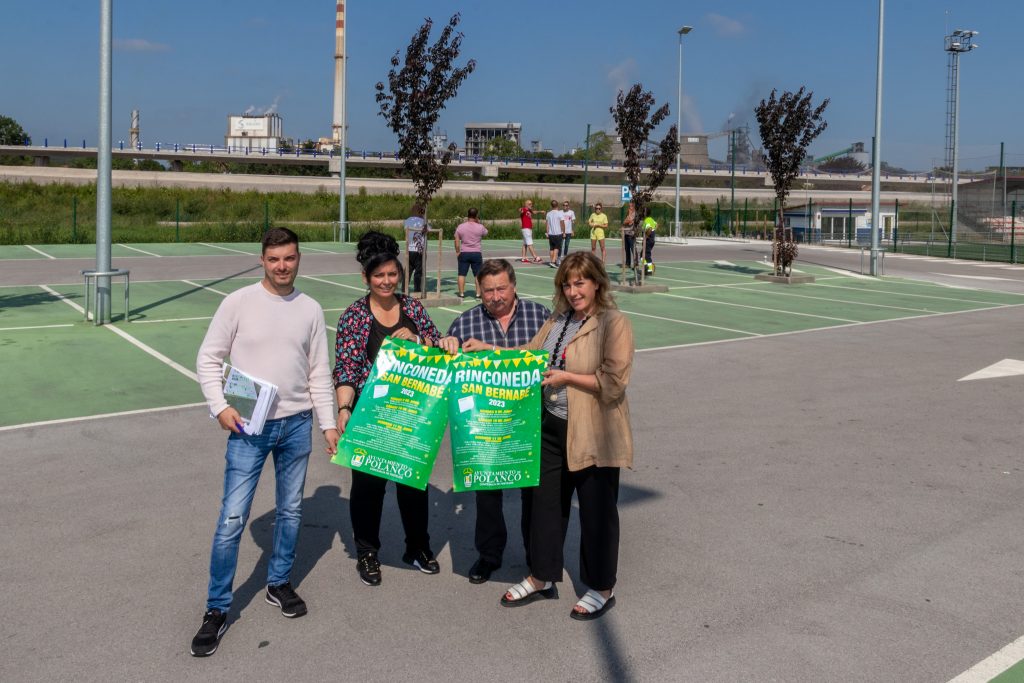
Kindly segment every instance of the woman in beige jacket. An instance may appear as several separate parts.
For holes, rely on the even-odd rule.
[[[527,489],[530,515],[529,554],[530,576],[508,589],[501,601],[504,606],[520,606],[541,598],[557,598],[555,584],[563,575],[563,548],[574,491],[578,497],[581,533],[580,548],[580,576],[587,589],[570,614],[574,619],[587,620],[598,618],[614,605],[619,538],[617,503],[620,468],[632,467],[633,449],[628,406],[625,393],[631,371],[634,348],[632,328],[626,316],[618,311],[610,292],[610,281],[600,260],[585,251],[567,255],[555,276],[554,313],[528,346],[552,352],[544,381],[540,483],[536,489]]]

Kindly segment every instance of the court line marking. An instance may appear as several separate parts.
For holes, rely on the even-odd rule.
[[[339,283],[313,276],[307,275],[300,275],[299,277],[344,288],[356,290],[365,293],[367,289],[364,287],[358,287],[341,283]]]
[[[30,245],[23,245],[27,248],[49,259],[53,260],[57,260],[57,257],[51,255],[46,253],[39,249]]]
[[[111,324],[102,326],[103,328],[121,337],[141,350],[197,383],[199,380],[196,374],[127,333]],[[85,316],[85,311],[83,307],[71,301],[60,293],[45,285],[39,285],[40,288],[54,296]]]
[[[311,247],[307,245],[303,245],[302,250],[314,252],[319,253],[323,253],[337,255],[341,253],[323,249]]]
[[[44,426],[50,426],[69,423],[109,418],[152,413],[187,408],[206,406],[205,402],[151,408],[102,414],[59,419],[5,426],[0,426],[0,432]]]
[[[830,316],[796,312],[729,302],[711,300],[695,297],[659,292],[654,293],[660,296],[665,296],[687,300],[691,300],[716,305],[722,305],[740,307],[769,312],[830,320],[847,323],[858,322],[858,321]]]
[[[180,322],[206,320],[212,320],[213,316],[204,316],[200,317],[192,317],[168,319],[138,320],[129,321],[132,325],[139,324],[151,324],[155,323]]]
[[[69,323],[70,324],[56,324],[44,325],[30,326],[8,327],[0,328],[0,332],[10,331],[25,330],[47,329],[54,328],[74,327],[74,325]]]
[[[180,281],[189,285],[206,290],[224,297],[228,296],[228,293],[223,292],[205,285],[189,280],[184,280],[184,279]]]
[[[636,312],[620,308],[619,310],[624,313],[637,316],[650,318],[687,325],[724,331],[746,335],[749,337],[760,337],[767,336],[762,333],[758,333],[695,322]]]
[[[986,683],[1000,674],[1011,668],[1024,659],[1024,635],[999,650],[949,681],[949,683]]]
[[[846,289],[855,291],[866,292],[881,294],[888,294],[898,296],[906,296],[920,298],[939,299],[945,301],[957,301],[976,304],[981,303],[987,303],[969,299],[961,299],[923,294],[917,294],[906,292],[897,292],[885,290],[868,289],[838,285],[823,284],[819,287]],[[999,292],[997,293],[1020,297],[1024,295],[1007,292]]]
[[[208,243],[199,242],[200,245],[231,252],[242,254],[249,256],[259,256],[250,252],[245,251],[221,246]]]
[[[1022,307],[1024,304],[1006,304],[990,308],[976,309],[930,314],[901,318],[890,318],[881,320],[860,322],[816,328],[758,335],[756,339],[765,339],[769,338],[828,331],[832,330],[896,322],[907,322],[911,320],[967,314],[1000,309]],[[640,349],[636,349],[636,353],[673,350],[692,347],[739,342],[755,339],[755,337],[741,337],[729,339],[714,340]]]
[[[118,246],[145,254],[153,257],[162,258],[162,256],[158,254],[127,245],[123,243],[116,243]]]
[[[812,296],[780,291],[775,291],[763,288],[758,288],[750,289],[750,284],[742,291],[749,291],[758,293],[809,299],[819,301],[825,301],[853,305],[868,306],[874,308],[883,308],[929,314],[934,312],[927,309],[921,309],[867,302],[862,302],[826,297]],[[992,305],[981,305],[980,309],[990,308]],[[974,302],[984,304],[988,302]],[[1004,304],[994,304],[1000,306]]]
[[[845,271],[835,268],[825,266],[821,266],[824,270],[855,279],[874,280],[871,276],[864,275],[859,273],[855,273],[851,271]],[[818,278],[822,280],[826,278]]]

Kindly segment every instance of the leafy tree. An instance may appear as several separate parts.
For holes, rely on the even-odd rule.
[[[783,215],[785,202],[794,181],[806,156],[807,147],[828,126],[822,115],[829,102],[828,97],[816,108],[811,103],[813,92],[806,92],[803,86],[796,93],[785,91],[777,97],[775,88],[767,100],[761,100],[755,111],[764,150],[764,161],[774,183],[778,206],[775,230],[773,234],[773,258],[776,274],[785,274],[787,266],[796,258],[797,249],[791,233],[783,228]]]
[[[406,173],[416,185],[418,200],[425,212],[432,196],[443,185],[452,154],[458,147],[452,142],[439,158],[432,145],[432,132],[447,101],[455,96],[460,85],[475,70],[475,60],[469,60],[463,67],[455,67],[460,52],[463,33],[455,33],[461,16],[457,13],[452,16],[434,44],[428,44],[433,23],[428,17],[410,40],[403,63],[397,51],[392,58],[386,86],[382,81],[376,84],[379,113],[398,138],[400,156]]]
[[[780,220],[786,198],[805,158],[807,147],[828,126],[822,115],[829,102],[826,98],[816,109],[811,105],[812,92],[806,92],[802,86],[796,93],[786,91],[777,97],[775,88],[767,100],[762,100],[755,110],[763,146],[765,163],[774,183],[779,206]]]
[[[526,153],[516,141],[512,139],[504,137],[497,137],[490,140],[484,145],[483,157],[508,158],[520,159],[526,157]]]
[[[27,145],[31,144],[31,139],[17,121],[12,118],[6,116],[0,115],[0,145]]]
[[[817,167],[819,171],[830,173],[849,174],[858,174],[866,171],[866,166],[853,157],[846,156],[844,157],[836,157],[820,164]]]
[[[655,191],[662,183],[670,166],[674,162],[679,146],[676,125],[672,125],[651,157],[648,167],[647,187],[641,189],[640,184],[642,170],[641,155],[652,131],[666,119],[671,111],[666,103],[651,113],[656,102],[652,92],[644,91],[642,84],[636,83],[626,94],[619,90],[615,106],[610,108],[625,155],[624,169],[638,216],[642,216]]]

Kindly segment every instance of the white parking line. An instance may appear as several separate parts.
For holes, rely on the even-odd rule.
[[[69,323],[70,324],[56,324],[32,326],[8,327],[0,328],[0,332],[10,331],[25,330],[47,329],[54,328],[74,327],[74,325]]]
[[[228,293],[223,292],[190,280],[182,280],[180,281],[192,286],[206,290],[224,297],[228,296]]]
[[[47,426],[125,416],[144,414],[167,411],[185,408],[192,408],[207,405],[204,403],[191,403],[178,405],[102,414],[59,419],[14,425],[0,427],[0,432],[43,426]]]
[[[124,248],[142,253],[146,255],[155,257],[162,258],[162,256],[158,254],[127,245],[122,243],[116,243],[120,246]]]
[[[207,243],[198,243],[200,245],[231,252],[248,255],[249,256],[258,256],[250,252],[221,246]]]
[[[358,287],[341,283],[339,283],[309,275],[301,275],[300,277],[311,280],[344,288],[356,290],[365,293],[366,291],[366,287]]]
[[[192,380],[198,383],[197,375],[174,361],[113,325],[103,325],[102,327],[121,337],[133,345]],[[40,288],[54,296],[84,315],[85,311],[83,307],[71,301],[60,293],[45,285],[39,285]]]
[[[30,245],[23,245],[27,248],[47,258],[52,260],[56,260],[56,257],[46,253],[39,249]]]
[[[199,320],[212,320],[212,316],[202,316],[200,317],[190,317],[170,319],[136,320],[129,321],[132,325],[174,322],[201,321]]]
[[[949,683],[986,683],[1024,659],[1024,636],[1022,636],[951,680]]]
[[[746,335],[750,337],[762,337],[766,335],[758,333],[712,325],[677,319],[636,312],[623,309],[620,308],[621,312],[631,315],[655,319],[687,325],[719,330]]]
[[[803,313],[736,303],[711,300],[695,297],[656,292],[658,296],[665,296],[687,300],[691,300],[716,305],[722,305],[731,306],[776,313],[836,321],[847,323],[859,322],[859,321],[829,316]]]

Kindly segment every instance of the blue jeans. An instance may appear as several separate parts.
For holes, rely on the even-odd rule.
[[[279,585],[288,581],[294,559],[301,519],[301,506],[308,460],[312,445],[311,435],[312,421],[311,411],[306,411],[288,417],[267,421],[260,436],[230,434],[225,455],[226,463],[222,504],[212,544],[207,609],[229,610],[232,599],[232,586],[236,570],[239,544],[247,522],[256,488],[267,456],[273,452],[275,475],[276,514],[273,538],[273,552],[269,563],[267,585]]]

